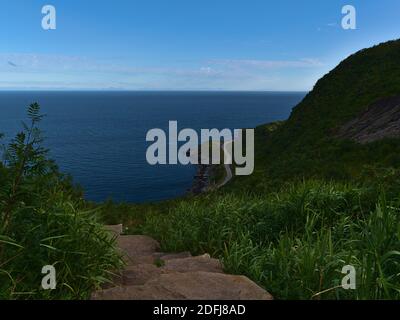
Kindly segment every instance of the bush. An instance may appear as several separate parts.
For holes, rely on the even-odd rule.
[[[95,212],[83,210],[83,202],[67,177],[59,173],[55,164],[47,158],[47,150],[42,147],[42,139],[38,124],[42,118],[38,104],[32,104],[27,111],[31,123],[23,125],[24,129],[10,143],[4,150],[4,160],[0,167],[1,180],[0,185],[0,299],[78,299],[87,298],[92,290],[112,277],[110,270],[115,270],[121,266],[122,262],[115,249],[113,240],[95,220]],[[57,289],[48,291],[41,288],[42,276],[41,272],[44,265],[53,265],[56,270]]]

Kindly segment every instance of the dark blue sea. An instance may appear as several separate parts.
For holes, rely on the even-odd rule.
[[[177,197],[184,194],[191,185],[196,170],[194,166],[171,165],[161,166],[150,166],[146,161],[146,149],[151,144],[146,142],[146,133],[153,128],[160,128],[168,132],[168,121],[178,120],[178,129],[190,128],[199,129],[250,128],[273,121],[286,119],[295,105],[304,97],[305,93],[217,92],[21,92],[14,92],[0,92],[0,131],[10,138],[21,128],[21,121],[25,119],[26,107],[33,102],[38,102],[46,116],[41,125],[46,138],[45,144],[50,150],[50,155],[58,164],[62,171],[71,175],[76,183],[83,187],[86,199],[99,202],[112,198],[116,201],[137,202],[155,201]]]

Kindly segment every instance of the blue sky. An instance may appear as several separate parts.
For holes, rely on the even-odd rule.
[[[78,0],[2,0],[0,14],[0,89],[66,89],[105,90],[110,89],[133,90],[246,90],[301,91],[310,90],[318,79],[350,54],[360,49],[389,40],[400,38],[400,1],[396,0],[281,0],[277,1],[267,0],[141,0],[88,1]],[[42,15],[41,10],[45,4],[54,5],[57,11],[57,29],[45,31],[41,26]],[[345,30],[341,27],[342,7],[351,3],[357,10],[357,30]]]

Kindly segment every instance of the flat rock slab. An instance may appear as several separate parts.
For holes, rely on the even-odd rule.
[[[178,300],[186,299],[187,300],[273,300],[272,296],[266,291],[244,276],[236,276],[217,273],[203,272],[198,272],[163,274],[149,281],[145,285],[133,286],[119,287],[95,292],[92,296],[93,300]]]
[[[137,285],[142,285],[146,284],[150,280],[156,278],[161,275],[162,269],[153,264],[141,264],[129,266],[123,271],[122,276],[122,285],[128,286]]]
[[[183,300],[184,297],[174,292],[164,288],[162,286],[152,287],[143,285],[141,286],[129,286],[115,287],[110,289],[94,292],[91,297],[91,300]]]
[[[126,259],[128,264],[149,263],[153,263],[157,251],[160,247],[159,243],[155,240],[147,236],[139,235],[127,235],[118,237],[117,244]]]
[[[123,232],[123,225],[121,224],[117,225],[111,225],[105,226],[105,229],[110,232],[114,235],[118,236],[122,234]]]
[[[144,256],[134,260],[136,260],[137,264],[132,264],[126,267],[126,269],[122,272],[122,276],[114,283],[119,286],[134,285],[144,285],[150,280],[155,278],[163,274],[181,272],[179,273],[201,271],[217,273],[223,273],[223,269],[219,260],[210,258],[205,256],[182,258],[167,260],[163,266],[158,267],[154,262],[153,256]]]
[[[173,272],[191,272],[200,271],[218,273],[223,273],[223,268],[219,260],[211,258],[208,256],[199,256],[197,257],[190,257],[186,258],[176,259],[167,260],[164,265],[162,269],[166,271]]]
[[[180,253],[172,253],[164,254],[166,253],[160,254],[159,258],[165,261],[174,259],[187,258],[192,257],[191,253],[189,252],[184,252]]]

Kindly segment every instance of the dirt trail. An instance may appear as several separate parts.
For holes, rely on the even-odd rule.
[[[150,237],[139,235],[122,235],[122,225],[106,227],[117,237],[117,242],[127,264],[124,270],[115,279],[114,284],[92,294],[92,300],[213,300],[273,300],[271,295],[246,277],[242,276],[224,274],[220,261],[212,258],[208,255],[194,257],[188,252],[177,253],[173,254],[159,252],[159,243]]]

